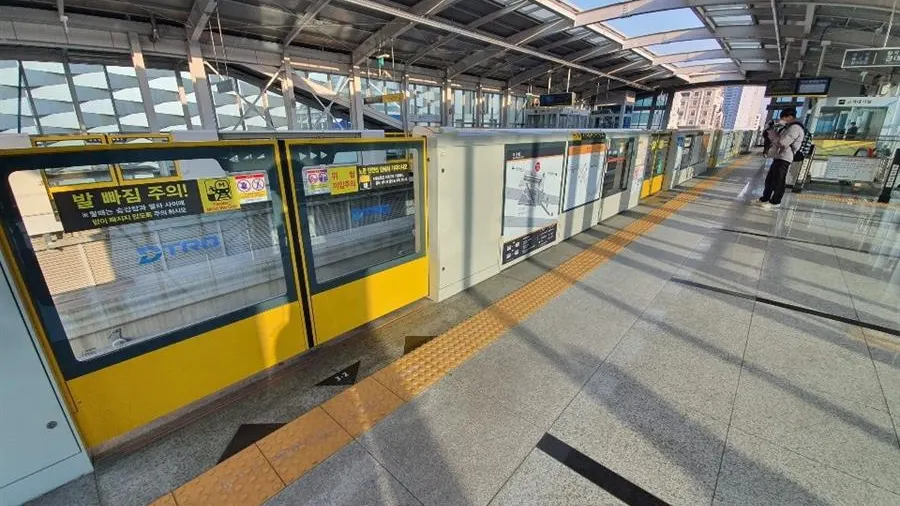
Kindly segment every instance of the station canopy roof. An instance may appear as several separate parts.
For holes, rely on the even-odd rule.
[[[348,68],[370,69],[381,65],[406,69],[412,76],[418,68],[437,80],[478,79],[520,89],[530,84],[543,89],[550,80],[558,91],[567,82],[570,90],[587,94],[595,90],[630,89],[645,90],[699,83],[746,82],[762,83],[769,78],[815,75],[821,62],[821,74],[860,84],[874,75],[840,70],[844,49],[883,46],[892,18],[893,0],[856,0],[774,1],[739,3],[723,0],[637,0],[615,3],[605,0],[403,0],[33,0],[28,2],[0,0],[0,21],[22,22],[36,16],[59,23],[60,8],[67,18],[67,42],[73,29],[151,26],[156,37],[192,39],[222,51],[216,56],[227,59],[252,50],[297,55],[314,52]],[[40,35],[22,36],[14,29],[19,43],[41,45]],[[898,36],[889,36],[887,46],[900,46]],[[66,46],[48,36],[46,47]],[[96,24],[108,17],[109,24]]]

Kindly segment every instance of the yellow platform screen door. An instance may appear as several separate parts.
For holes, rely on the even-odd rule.
[[[428,296],[428,264],[426,247],[425,158],[425,139],[405,138],[382,139],[343,139],[287,141],[286,145],[302,248],[315,342],[319,344]]]

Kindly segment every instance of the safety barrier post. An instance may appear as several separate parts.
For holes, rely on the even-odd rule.
[[[891,198],[893,189],[897,186],[898,178],[898,173],[900,173],[900,149],[896,149],[888,172],[885,178],[884,185],[878,199],[878,203],[889,203]]]
[[[798,171],[797,177],[792,186],[792,193],[801,193],[803,189],[803,186],[808,178],[815,153],[816,146],[813,145],[809,156],[804,159],[801,163],[800,169]]]

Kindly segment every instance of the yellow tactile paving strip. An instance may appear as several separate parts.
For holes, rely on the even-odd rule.
[[[309,471],[440,379],[448,372],[475,354],[567,289],[584,276],[610,259],[632,242],[671,216],[733,170],[739,162],[734,162],[715,176],[702,181],[611,236],[597,243],[501,299],[427,343],[351,387],[189,482],[155,501],[152,506],[238,505],[243,506],[260,505]]]
[[[834,195],[813,194],[807,193],[796,194],[799,199],[819,200],[851,205],[858,205],[878,207],[896,208],[900,209],[900,204],[892,203],[881,203],[860,197],[854,197]]]

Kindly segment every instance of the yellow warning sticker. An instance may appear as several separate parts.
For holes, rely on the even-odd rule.
[[[240,209],[240,198],[234,177],[224,177],[220,178],[200,179],[200,190],[202,207],[205,213],[210,213]]]
[[[328,179],[331,186],[331,195],[337,195],[359,192],[359,185],[356,166],[335,166],[329,168]]]

